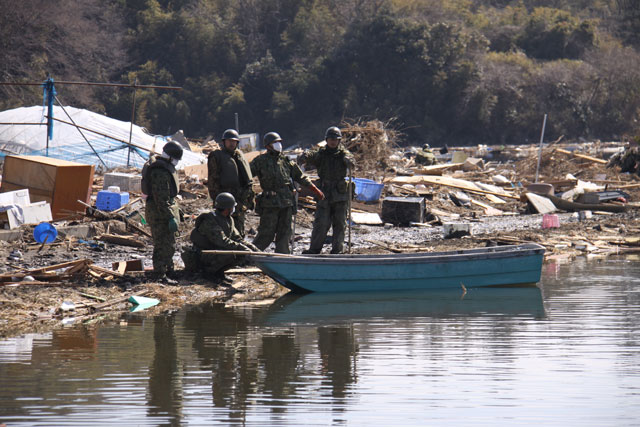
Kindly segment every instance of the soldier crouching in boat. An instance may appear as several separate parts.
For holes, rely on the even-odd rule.
[[[231,280],[226,277],[224,271],[243,261],[244,256],[240,255],[203,253],[202,251],[211,250],[243,251],[250,252],[259,250],[252,243],[244,241],[241,235],[235,227],[232,215],[237,204],[232,194],[224,192],[217,195],[215,202],[215,211],[201,214],[195,221],[195,227],[190,236],[193,246],[185,250],[182,255],[186,271],[199,271],[204,273],[206,277],[216,283],[230,284]]]

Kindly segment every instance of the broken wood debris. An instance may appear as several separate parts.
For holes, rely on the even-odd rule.
[[[146,243],[140,240],[139,240],[132,236],[125,236],[105,233],[98,237],[98,240],[106,242],[123,246],[127,246],[141,248],[146,246]]]
[[[51,286],[78,286],[78,282],[73,280],[78,278],[83,275],[89,275],[98,279],[110,280],[114,277],[124,277],[124,274],[94,265],[92,261],[88,259],[83,259],[32,269],[22,269],[8,273],[0,274],[0,286],[46,285]]]

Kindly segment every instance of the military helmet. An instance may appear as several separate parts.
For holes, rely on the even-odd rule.
[[[335,126],[334,126],[327,128],[325,135],[325,139],[333,138],[337,139],[341,139],[342,138],[342,134],[339,128]]]
[[[265,134],[263,138],[263,144],[265,147],[275,142],[280,142],[283,140],[282,139],[278,133],[274,132],[270,132],[266,134]]]
[[[218,194],[215,200],[215,207],[218,209],[230,209],[237,205],[234,197],[231,193],[225,192],[221,192],[223,193]]]
[[[171,158],[177,160],[181,160],[181,159],[183,155],[183,148],[178,144],[176,142],[170,141],[163,146],[163,152]]]
[[[237,142],[239,141],[239,133],[234,129],[229,129],[225,130],[222,136],[222,140],[229,139],[231,139]]]

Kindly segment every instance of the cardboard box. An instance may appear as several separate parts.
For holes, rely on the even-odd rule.
[[[43,201],[50,203],[53,219],[59,219],[70,215],[64,210],[75,211],[84,211],[85,207],[76,201],[80,200],[89,203],[91,194],[94,174],[94,166],[41,156],[6,156],[4,163],[3,176],[0,192],[7,192],[27,188],[32,202]]]

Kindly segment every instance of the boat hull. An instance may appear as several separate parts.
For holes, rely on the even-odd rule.
[[[536,244],[505,246],[435,253],[377,255],[319,255],[280,257],[264,255],[251,255],[251,258],[261,270],[284,286],[294,291],[305,292],[347,292],[436,289],[534,284],[540,279],[544,248]]]

